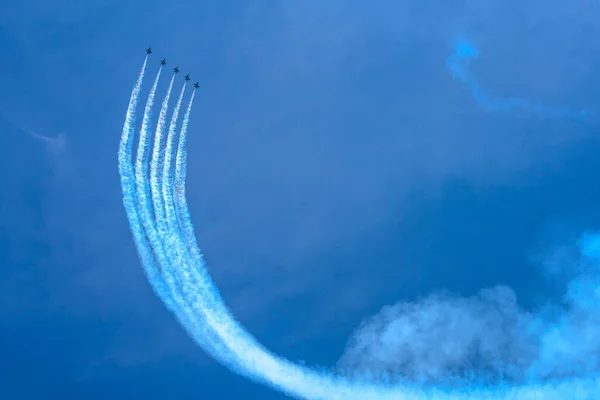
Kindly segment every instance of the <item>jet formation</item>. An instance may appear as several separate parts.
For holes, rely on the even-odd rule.
[[[190,81],[191,77],[190,74],[186,74],[184,78],[186,82]],[[146,54],[148,55],[152,54],[152,48],[150,47],[146,49]],[[166,64],[166,58],[163,58],[160,62],[161,66],[165,66]],[[175,74],[179,73],[179,67],[177,66],[173,69],[173,73]],[[197,80],[194,84],[195,91],[199,88],[199,83]]]

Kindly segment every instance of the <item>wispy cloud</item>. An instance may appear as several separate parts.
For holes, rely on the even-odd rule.
[[[56,156],[61,154],[66,150],[67,144],[66,133],[64,132],[59,133],[57,136],[53,137],[42,135],[28,130],[24,130],[28,135],[42,142],[46,145],[48,152]]]
[[[29,128],[25,123],[17,121],[16,119],[10,116],[9,112],[3,109],[0,109],[0,113],[4,119],[8,121],[19,131],[44,144],[48,153],[54,156],[58,156],[64,153],[67,149],[67,139],[66,132],[61,132],[54,136],[39,133]]]

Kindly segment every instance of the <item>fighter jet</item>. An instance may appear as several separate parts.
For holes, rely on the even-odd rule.
[[[188,73],[185,77],[185,80],[188,81],[191,79],[189,74]]]
[[[179,71],[179,70],[178,66],[177,66],[173,69],[174,73],[178,73]]]
[[[162,66],[166,65],[166,60],[164,57],[160,62]]]
[[[199,88],[199,83],[197,80],[194,84],[194,88],[197,89]]]
[[[152,54],[152,50],[150,46],[147,50],[146,48],[146,52],[149,56],[149,54]]]

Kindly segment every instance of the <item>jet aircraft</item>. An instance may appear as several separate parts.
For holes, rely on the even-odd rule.
[[[152,49],[150,46],[147,50],[146,48],[146,52],[149,56],[149,54],[152,54]]]
[[[163,58],[160,62],[162,66],[166,65],[166,59]]]
[[[199,83],[197,80],[194,84],[194,88],[197,89],[199,88]]]
[[[179,70],[178,66],[177,66],[173,69],[174,73],[178,73],[179,71]]]
[[[188,73],[185,77],[185,80],[188,81],[191,79],[189,74]]]

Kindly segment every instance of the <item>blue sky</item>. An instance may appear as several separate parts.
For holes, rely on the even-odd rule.
[[[467,296],[500,282],[513,288],[526,308],[558,296],[562,287],[548,283],[537,265],[559,247],[572,245],[582,229],[600,227],[596,120],[550,119],[524,113],[494,113],[481,110],[466,87],[449,73],[444,64],[456,41],[467,38],[483,53],[470,69],[494,96],[516,96],[559,106],[599,110],[598,28],[594,20],[599,6],[587,1],[572,5],[559,1],[429,3],[380,1],[280,2],[124,2],[95,0],[84,3],[37,1],[0,6],[0,45],[4,61],[0,65],[0,163],[0,298],[0,384],[7,399],[25,399],[59,395],[65,398],[167,398],[281,399],[285,397],[231,374],[196,347],[150,290],[137,259],[120,198],[116,151],[127,102],[147,46],[154,47],[153,63],[164,57],[201,82],[190,127],[188,188],[193,219],[210,271],[236,317],[271,350],[288,357],[326,365],[336,364],[355,328],[386,305],[445,289]]]

